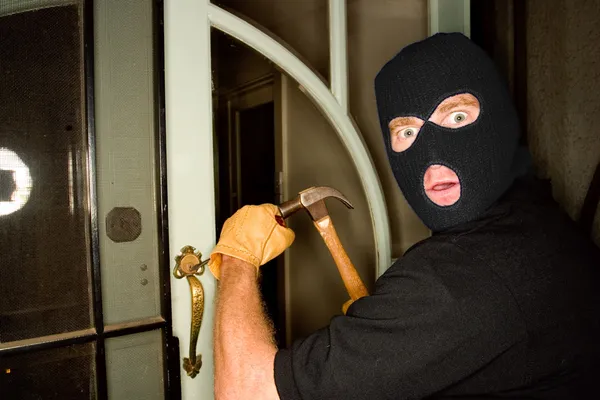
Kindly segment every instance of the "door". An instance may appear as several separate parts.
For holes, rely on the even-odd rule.
[[[307,94],[330,121],[351,155],[359,173],[370,208],[375,234],[378,273],[382,273],[390,264],[390,249],[389,230],[382,190],[372,162],[359,133],[348,115],[347,106],[347,84],[345,14],[345,0],[330,0],[329,14],[331,31],[331,89],[290,51],[262,31],[206,0],[179,0],[165,2],[165,71],[168,209],[169,223],[169,247],[171,255],[177,254],[184,245],[193,245],[205,259],[216,242],[215,215],[215,154],[217,147],[213,139],[213,127],[210,30],[212,26],[240,40],[272,61],[301,85]],[[213,386],[212,331],[216,282],[207,271],[198,277],[204,288],[205,309],[196,352],[202,355],[202,366],[199,374],[192,378],[182,374],[182,398],[213,398]],[[188,357],[191,310],[190,295],[185,282],[172,278],[173,334],[179,338],[181,349],[180,357]]]
[[[25,1],[1,0],[0,5],[0,393],[1,399],[179,399],[180,364],[176,341],[171,332],[169,277],[173,264],[164,245],[167,236],[164,165],[164,120],[162,116],[162,37],[160,4],[150,0],[39,0]]]

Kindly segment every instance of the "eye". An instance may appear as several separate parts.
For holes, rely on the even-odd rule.
[[[468,115],[464,112],[455,112],[451,114],[450,119],[453,123],[459,124],[465,122],[467,119]]]
[[[452,129],[457,129],[471,124],[477,120],[481,110],[479,100],[473,95],[469,93],[461,93],[444,99],[437,107],[429,119],[429,121],[440,126]]]
[[[416,117],[407,117],[401,116],[395,118],[388,123],[392,150],[396,152],[401,152],[406,150],[412,146],[418,136],[420,130],[424,123],[424,121]]]
[[[401,137],[405,139],[410,139],[416,136],[418,132],[417,129],[410,127],[411,128],[406,128],[400,131],[399,133],[400,137]]]

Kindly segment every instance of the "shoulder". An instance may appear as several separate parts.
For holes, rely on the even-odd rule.
[[[512,314],[518,318],[518,307],[506,283],[489,264],[477,257],[472,250],[458,245],[451,240],[432,237],[421,242],[411,248],[384,273],[376,282],[374,294],[388,296],[398,300],[398,304],[418,303],[426,307],[452,304],[468,313],[487,313],[500,308],[501,313]]]
[[[397,282],[408,277],[414,278],[425,283],[437,283],[451,289],[455,286],[464,286],[466,280],[471,280],[477,277],[488,279],[489,273],[484,265],[475,258],[471,252],[457,245],[452,239],[431,237],[414,245],[382,275],[376,284],[384,284],[388,282]]]

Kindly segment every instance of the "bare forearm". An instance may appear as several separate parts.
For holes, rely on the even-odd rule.
[[[224,257],[221,271],[215,327],[215,394],[218,399],[236,399],[247,398],[278,399],[274,380],[273,367],[276,350],[271,325],[264,312],[255,269],[252,265],[232,258]]]

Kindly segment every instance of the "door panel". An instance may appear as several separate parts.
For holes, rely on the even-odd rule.
[[[0,0],[0,195],[0,397],[10,399],[85,399],[178,398],[179,366],[175,339],[171,336],[169,276],[172,265],[162,244],[167,241],[166,221],[162,219],[165,201],[161,188],[165,182],[162,96],[160,3],[149,0],[126,2],[111,0],[80,1],[63,0],[20,2]]]
[[[106,344],[106,361],[108,366],[108,373],[107,378],[109,399],[134,399],[155,400],[164,399],[164,389],[162,341],[162,335],[160,329],[147,332],[107,339]]]

